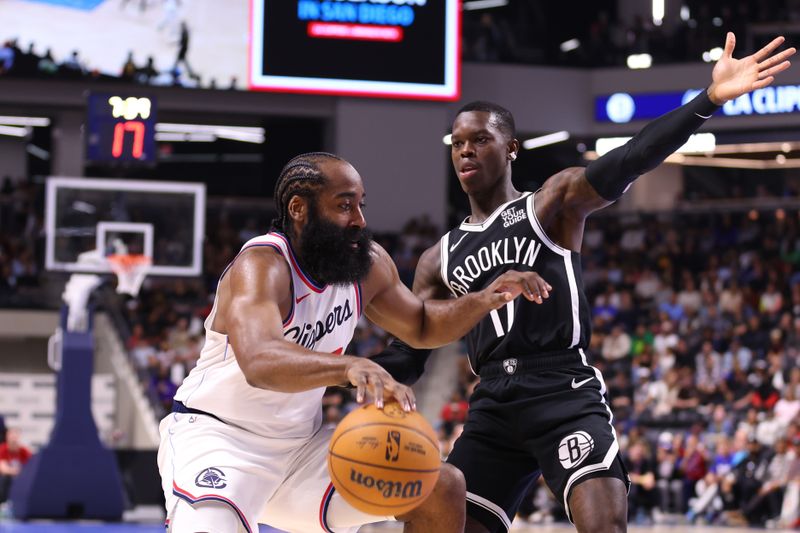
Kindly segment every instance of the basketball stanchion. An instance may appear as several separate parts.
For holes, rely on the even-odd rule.
[[[432,492],[439,477],[441,462],[437,435],[425,418],[416,411],[406,412],[395,401],[378,410],[372,403],[351,412],[339,423],[330,441],[328,459],[328,467],[332,482],[344,499],[354,507],[366,513],[381,516],[395,516],[406,513],[421,504]]]
[[[103,280],[96,274],[74,273],[65,287],[60,327],[49,346],[48,359],[58,374],[55,423],[49,442],[29,462],[12,485],[10,497],[16,518],[75,518],[120,520],[124,501],[121,477],[113,452],[101,443],[91,411],[91,379],[93,371],[94,348],[92,307],[88,305],[92,292]],[[107,266],[118,276],[117,291],[136,297],[153,261],[146,255],[121,253],[103,258],[98,249],[81,254],[81,263],[88,266],[96,266],[107,261]]]

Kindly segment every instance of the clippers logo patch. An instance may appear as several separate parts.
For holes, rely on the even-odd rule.
[[[523,220],[527,219],[527,215],[524,209],[513,207],[500,213],[503,220],[503,227],[506,228]]]
[[[400,448],[400,432],[395,430],[396,431],[389,431],[387,434],[387,440],[385,456],[386,461],[396,462],[398,460]]]
[[[200,472],[195,479],[196,486],[204,488],[221,489],[225,488],[227,484],[224,473],[219,469],[214,467],[210,467]]]
[[[516,358],[511,358],[503,361],[503,368],[508,375],[513,375],[516,370],[518,362]]]
[[[562,466],[566,471],[579,465],[587,458],[594,448],[594,440],[589,434],[583,431],[578,431],[563,438],[560,443],[558,449],[558,458]]]

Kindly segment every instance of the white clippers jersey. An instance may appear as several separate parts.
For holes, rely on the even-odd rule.
[[[217,300],[205,323],[206,339],[197,365],[190,373],[176,392],[175,398],[187,407],[213,414],[226,422],[263,436],[285,438],[300,438],[312,436],[321,425],[321,399],[325,389],[319,388],[298,393],[275,392],[253,387],[248,384],[238,364],[228,337],[211,329],[216,312]],[[341,354],[350,342],[361,312],[361,291],[358,283],[342,286],[318,286],[301,270],[288,241],[284,235],[275,232],[253,238],[242,247],[242,251],[253,246],[268,246],[274,248],[288,262],[292,275],[292,309],[283,322],[284,338],[314,351]]]

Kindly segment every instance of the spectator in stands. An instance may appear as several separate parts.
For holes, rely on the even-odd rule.
[[[32,455],[31,451],[21,443],[19,430],[15,428],[11,427],[6,430],[6,440],[0,446],[0,503],[5,502],[8,497],[11,484],[13,480],[19,473],[23,465],[29,461]]]
[[[768,411],[772,409],[780,397],[778,392],[772,384],[771,379],[767,371],[768,367],[768,363],[764,360],[757,360],[754,364],[755,372],[752,376],[751,381],[754,387],[750,397],[753,406],[763,411]]]
[[[695,494],[695,488],[698,482],[705,477],[707,470],[707,458],[705,448],[696,434],[689,434],[686,438],[684,446],[679,455],[678,469],[682,475],[683,483],[683,495],[682,508],[687,508],[690,495]]]
[[[156,78],[159,73],[155,66],[153,56],[148,56],[146,63],[136,71],[134,78],[137,83],[144,84],[150,84],[152,80]]]
[[[85,72],[85,68],[79,58],[79,52],[75,49],[71,54],[69,58],[62,63],[62,67],[66,73],[70,73],[71,76],[81,76]]]
[[[127,58],[121,70],[120,77],[123,81],[127,81],[129,82],[133,81],[138,69],[133,59],[133,51],[129,51]]]
[[[785,475],[785,487],[780,517],[776,527],[787,528],[800,526],[800,437],[794,436],[790,440],[792,448],[789,452],[790,462]]]
[[[785,439],[779,439],[775,444],[775,450],[768,462],[766,469],[761,479],[762,485],[757,489],[755,494],[748,500],[744,500],[742,511],[749,523],[753,525],[763,525],[768,519],[777,518],[780,514],[784,490],[789,481],[786,475],[793,459],[788,452],[788,447]]]
[[[705,341],[702,345],[701,352],[697,354],[695,366],[696,372],[695,376],[697,389],[700,394],[700,402],[705,404],[722,400],[721,395],[720,387],[724,379],[724,375],[721,355],[715,351],[710,341]]]
[[[678,451],[682,437],[680,433],[674,435],[666,431],[659,434],[656,451],[654,470],[658,495],[658,510],[664,513],[683,513],[683,484],[678,466]]]
[[[58,71],[58,66],[53,57],[52,52],[50,48],[47,48],[45,55],[38,61],[37,68],[40,73],[46,75],[55,75]]]
[[[457,424],[463,424],[466,420],[469,406],[462,390],[455,390],[451,396],[450,401],[445,404],[441,410],[440,417],[443,422],[453,428]]]
[[[633,520],[637,523],[650,523],[652,519],[652,511],[656,503],[657,494],[655,490],[656,484],[655,469],[646,445],[640,440],[631,443],[624,458],[625,465],[629,474],[631,482],[629,493],[629,501],[628,514],[629,520]]]
[[[13,41],[6,41],[0,49],[0,75],[11,71],[14,65],[15,57],[16,53]]]

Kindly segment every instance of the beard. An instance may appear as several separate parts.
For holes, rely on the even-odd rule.
[[[353,227],[343,228],[321,216],[312,202],[309,207],[309,218],[298,244],[299,259],[305,271],[315,282],[334,285],[346,285],[363,280],[369,272],[372,265],[372,257],[370,253],[372,235],[369,230]]]

